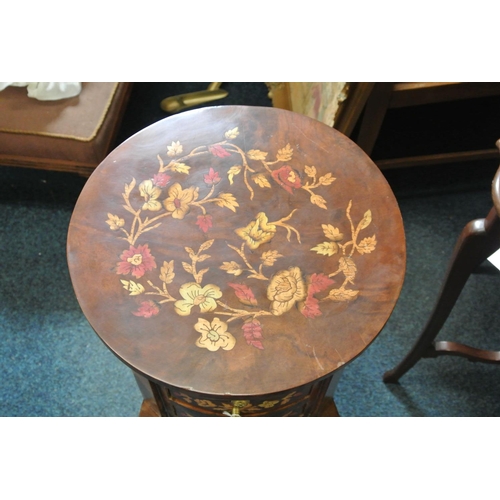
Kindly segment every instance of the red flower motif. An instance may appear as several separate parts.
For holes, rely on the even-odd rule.
[[[301,182],[300,178],[295,171],[289,165],[285,165],[280,168],[272,172],[272,176],[278,183],[282,187],[290,193],[293,194],[292,188],[297,189],[301,187]]]
[[[120,256],[121,260],[117,265],[117,274],[123,274],[125,275],[131,273],[134,277],[139,278],[143,276],[147,270],[149,271],[156,267],[155,259],[151,254],[147,244],[136,247],[131,245],[129,250],[125,250]]]
[[[213,145],[208,147],[209,151],[215,156],[222,158],[226,157],[231,155],[231,153],[229,152],[224,148],[220,145]]]
[[[212,226],[212,216],[207,214],[208,215],[201,215],[197,217],[197,221],[196,223],[200,228],[204,232],[206,233]]]
[[[220,182],[222,180],[221,179],[218,172],[214,171],[214,169],[210,167],[209,173],[204,176],[204,180],[206,184],[210,185],[214,185]]]
[[[154,175],[153,180],[153,184],[158,187],[162,188],[166,186],[170,180],[170,176],[164,173],[159,173]]]
[[[140,317],[149,318],[159,313],[159,308],[154,301],[142,301],[141,305],[137,311],[133,312],[133,314]]]

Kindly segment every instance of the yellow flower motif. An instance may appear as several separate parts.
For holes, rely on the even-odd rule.
[[[157,211],[161,209],[161,203],[157,199],[161,193],[161,189],[153,184],[153,180],[146,180],[141,183],[139,187],[140,192],[141,196],[145,199],[145,203],[143,204],[142,209],[145,210]]]
[[[204,407],[216,407],[217,405],[212,402],[213,401],[207,400],[196,399],[194,400],[199,406]]]
[[[125,222],[124,219],[110,213],[108,213],[108,220],[105,222],[111,227],[109,228],[114,231],[124,226]]]
[[[265,408],[271,408],[280,402],[279,400],[275,400],[273,401],[265,401],[257,406]]]
[[[202,335],[197,340],[195,344],[198,347],[207,349],[210,351],[217,351],[220,347],[224,350],[231,350],[235,345],[236,341],[232,334],[227,331],[228,325],[218,318],[214,318],[212,323],[200,317],[194,327],[196,331]]]
[[[174,306],[176,313],[182,316],[186,316],[190,314],[192,307],[196,305],[200,307],[200,312],[205,313],[210,312],[216,309],[217,305],[216,300],[222,296],[222,292],[218,286],[209,284],[204,287],[197,283],[192,282],[181,285],[179,292],[183,299],[175,302]]]
[[[257,249],[260,245],[269,241],[272,239],[276,231],[276,226],[268,223],[268,218],[264,212],[259,212],[255,221],[250,222],[250,224],[244,228],[235,229],[236,234],[244,240],[252,250]]]
[[[273,276],[267,291],[267,298],[272,301],[271,308],[272,315],[280,315],[290,310],[295,303],[302,300],[306,297],[306,286],[303,280],[301,272],[298,267],[292,267],[287,270],[280,271]]]
[[[179,183],[174,183],[171,187],[168,192],[169,197],[164,200],[164,205],[167,211],[172,212],[172,217],[178,219],[183,219],[190,209],[189,205],[198,198],[198,188],[192,187],[183,190]]]

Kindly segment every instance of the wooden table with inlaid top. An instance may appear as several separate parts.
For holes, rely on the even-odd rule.
[[[189,111],[161,120],[128,139],[105,159],[88,180],[75,207],[68,233],[68,262],[74,289],[83,312],[97,334],[116,356],[149,383],[159,415],[165,416],[321,416],[325,406],[325,395],[333,376],[346,364],[362,353],[381,331],[395,305],[402,286],[405,269],[405,240],[401,215],[393,193],[377,167],[351,140],[324,124],[293,112],[271,108],[223,106]]]

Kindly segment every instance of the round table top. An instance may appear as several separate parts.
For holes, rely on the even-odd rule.
[[[378,335],[391,314],[401,290],[405,269],[405,240],[401,215],[395,197],[380,171],[356,144],[334,129],[302,115],[280,109],[237,106],[220,106],[185,112],[157,122],[121,144],[100,165],[87,181],[74,210],[68,233],[68,263],[76,296],[91,326],[110,349],[132,369],[156,381],[201,393],[223,395],[256,395],[288,390],[327,376],[359,355]]]

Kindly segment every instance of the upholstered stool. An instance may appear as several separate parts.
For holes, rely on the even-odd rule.
[[[74,172],[84,175],[89,175],[108,153],[114,139],[129,97],[132,84],[111,82],[87,82],[82,84],[81,93],[75,97],[53,101],[40,101],[27,97],[26,88],[8,87],[0,93],[0,165],[9,166],[17,166]]]
[[[362,150],[342,134],[321,123],[293,112],[269,108],[226,106],[190,111],[162,120],[136,134],[112,152],[92,174],[75,207],[68,234],[68,262],[76,295],[86,317],[105,344],[148,384],[154,397],[143,413],[166,416],[321,416],[329,384],[341,368],[362,353],[379,333],[392,312],[402,286],[405,269],[405,241],[401,216],[395,199],[384,177]],[[333,402],[329,414],[335,414]]]

